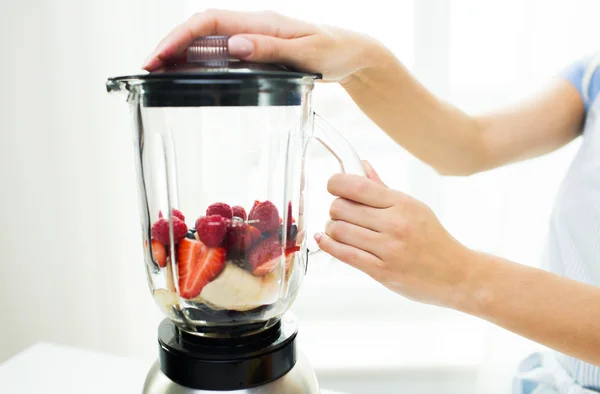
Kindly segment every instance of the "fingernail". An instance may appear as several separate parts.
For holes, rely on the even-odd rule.
[[[141,69],[150,70],[160,67],[160,60],[156,57],[154,53],[153,53],[146,59]]]
[[[241,57],[246,57],[251,55],[253,51],[254,47],[253,42],[245,38],[241,37],[233,36],[228,41],[228,46],[229,52],[232,56]]]
[[[322,233],[315,233],[314,236],[314,238],[317,243],[320,242],[320,241],[322,237]]]

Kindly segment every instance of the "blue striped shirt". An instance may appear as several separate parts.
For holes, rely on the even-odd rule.
[[[560,75],[571,83],[579,92],[585,105],[587,115],[584,126],[581,146],[559,190],[552,215],[543,265],[548,270],[575,280],[600,287],[600,100],[598,96],[600,91],[600,56],[589,56],[568,67]],[[578,385],[589,390],[600,391],[600,367],[592,365],[562,354],[556,354],[556,358]]]

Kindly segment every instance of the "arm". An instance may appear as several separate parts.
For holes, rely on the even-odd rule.
[[[378,66],[358,71],[342,81],[342,85],[364,113],[400,145],[444,175],[467,175],[542,155],[557,149],[577,137],[585,112],[581,97],[576,88],[566,80],[558,79],[537,95],[533,96],[514,106],[487,115],[470,116],[436,98],[411,76],[409,72],[387,50],[380,50]]]
[[[412,300],[454,309],[483,319],[563,353],[600,366],[600,288],[571,280],[539,269],[517,264],[501,258],[473,251],[460,243],[445,230],[429,207],[405,194],[388,188],[384,185],[371,167],[366,165],[367,178],[348,174],[336,174],[329,180],[328,191],[338,197],[330,207],[331,220],[323,233],[315,237],[321,249],[332,256],[365,273],[389,289]]]
[[[469,273],[461,291],[462,296],[456,299],[455,309],[479,317],[515,333],[575,358],[600,366],[600,288],[582,283],[538,269],[517,264],[495,256],[472,252],[465,258]]]
[[[305,71],[322,73],[325,81],[340,82],[364,113],[395,141],[417,157],[443,174],[466,175],[544,154],[562,146],[577,137],[584,114],[582,101],[575,88],[565,81],[557,80],[544,91],[512,108],[482,116],[472,117],[439,100],[414,79],[393,54],[378,42],[365,35],[329,26],[319,26],[271,12],[238,12],[222,10],[210,10],[195,15],[177,27],[163,39],[143,67],[151,72],[179,58],[187,46],[198,36],[217,34],[232,36],[229,41],[229,50],[232,55],[247,61],[283,63]]]

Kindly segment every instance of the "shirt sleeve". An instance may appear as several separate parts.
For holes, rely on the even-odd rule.
[[[600,91],[600,57],[590,55],[582,58],[567,67],[560,72],[559,76],[570,82],[578,91],[584,103],[586,111],[588,110]],[[595,68],[587,86],[587,98],[585,90],[585,77],[588,72],[591,68]]]

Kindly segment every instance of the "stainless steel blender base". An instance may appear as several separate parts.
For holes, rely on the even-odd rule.
[[[191,389],[180,385],[170,380],[160,369],[158,361],[153,364],[147,375],[143,390],[143,394],[221,394],[225,393],[234,394],[320,394],[317,379],[315,373],[306,357],[302,352],[298,351],[298,358],[294,367],[285,375],[278,379],[267,384],[248,389],[228,391],[211,391]]]

